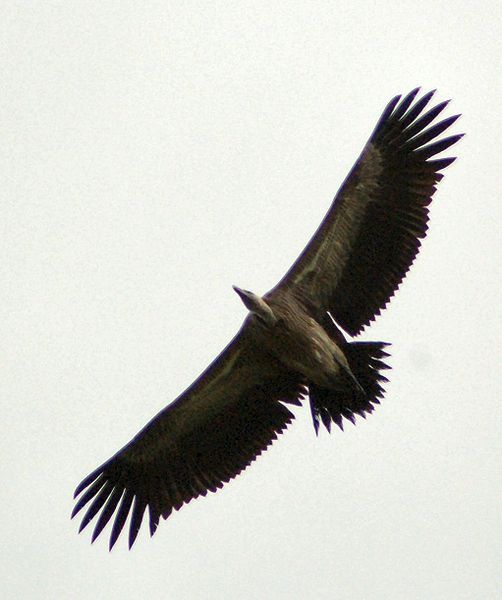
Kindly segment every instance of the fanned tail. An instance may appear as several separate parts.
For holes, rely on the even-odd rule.
[[[321,421],[329,432],[331,428],[331,421],[335,422],[343,431],[343,417],[355,424],[355,414],[365,417],[367,413],[373,412],[375,405],[379,403],[384,394],[384,390],[381,384],[389,381],[380,371],[391,368],[382,360],[390,355],[383,349],[391,344],[383,342],[351,342],[343,349],[352,372],[364,391],[364,395],[355,389],[344,391],[336,391],[309,384],[309,390],[310,404],[314,427],[317,435]]]

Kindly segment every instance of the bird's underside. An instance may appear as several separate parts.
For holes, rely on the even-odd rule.
[[[75,492],[77,500],[72,517],[87,505],[80,531],[97,517],[92,537],[93,541],[113,517],[109,548],[114,545],[129,517],[129,548],[135,542],[147,506],[152,536],[162,515],[163,519],[192,499],[213,492],[240,473],[283,432],[295,416],[286,405],[299,405],[308,397],[316,433],[321,421],[329,431],[333,422],[343,429],[343,418],[354,422],[356,415],[366,416],[383,397],[385,343],[348,341],[341,329],[354,336],[379,315],[399,286],[415,258],[427,229],[428,206],[445,169],[455,158],[432,158],[455,143],[461,136],[440,137],[459,115],[433,123],[448,103],[444,101],[425,112],[434,92],[419,97],[417,88],[402,99],[399,95],[389,102],[362,153],[340,189],[319,228],[284,278],[262,298],[245,290],[234,288],[250,312],[240,331],[217,358],[188,389],[150,421],[125,447],[83,480]]]

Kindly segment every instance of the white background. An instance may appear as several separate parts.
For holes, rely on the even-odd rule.
[[[501,526],[500,296],[501,208],[500,185],[500,6],[494,2],[70,2],[5,2],[1,27],[1,364],[1,582],[3,598],[335,599],[494,599],[500,597]],[[130,554],[123,538],[109,555],[106,531],[93,546],[69,519],[75,484],[131,438],[159,409],[177,396],[209,363],[237,330],[246,310],[230,287],[233,283],[263,294],[276,283],[313,233],[389,98],[417,86],[438,89],[437,99],[454,98],[446,114],[464,113],[454,130],[468,134],[453,150],[460,158],[447,171],[432,206],[431,229],[419,259],[388,310],[362,338],[392,341],[392,367],[385,402],[368,420],[316,439],[307,409],[299,409],[291,429],[242,476],[217,494],[194,502],[161,525],[152,540],[144,528]]]

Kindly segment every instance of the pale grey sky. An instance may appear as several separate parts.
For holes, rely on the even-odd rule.
[[[329,599],[496,599],[502,583],[500,356],[501,203],[500,196],[500,5],[495,2],[373,2],[132,2],[7,2],[2,6],[0,96],[3,102],[0,147],[2,252],[1,384],[2,598]],[[77,536],[78,523],[69,521],[75,485],[130,439],[158,410],[177,396],[210,362],[236,331],[246,312],[230,284],[263,293],[276,283],[313,233],[389,99],[418,85],[438,89],[437,99],[454,98],[448,114],[464,113],[454,130],[468,133],[454,149],[459,159],[447,172],[433,203],[431,227],[419,259],[389,308],[362,339],[392,341],[391,378],[383,405],[367,420],[316,439],[307,408],[299,409],[291,429],[245,473],[219,493],[191,503],[160,526],[152,540],[144,529],[130,554],[123,538],[109,555],[105,535],[90,547],[88,532]]]

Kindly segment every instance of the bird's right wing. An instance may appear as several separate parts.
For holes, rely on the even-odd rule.
[[[432,158],[458,141],[461,135],[439,137],[457,120],[458,114],[432,124],[448,103],[443,102],[423,113],[433,95],[433,91],[416,100],[418,88],[403,98],[397,96],[389,103],[356,163],[343,184],[320,226],[297,260],[279,283],[269,294],[294,294],[319,321],[328,310],[336,320],[350,335],[356,335],[378,315],[395,292],[414,260],[427,229],[429,203],[442,176],[441,171],[453,162],[454,158]]]
[[[260,349],[250,345],[244,328],[204,373],[174,402],[163,410],[125,447],[81,482],[75,493],[75,498],[82,493],[76,504],[72,517],[86,505],[90,504],[82,520],[80,531],[99,513],[91,541],[97,537],[113,515],[115,515],[110,538],[110,549],[114,545],[130,513],[129,548],[134,543],[147,505],[149,509],[151,536],[155,531],[161,516],[166,519],[174,509],[178,510],[192,499],[218,489],[248,466],[284,430],[294,417],[281,402],[298,404],[304,392],[299,375],[284,370],[271,356],[261,354]]]

